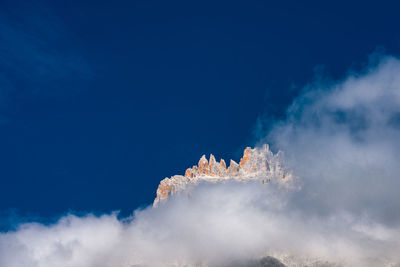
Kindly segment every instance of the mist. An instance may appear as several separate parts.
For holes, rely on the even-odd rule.
[[[376,63],[367,65],[361,72],[350,73],[342,80],[325,84],[314,82],[304,88],[303,92],[287,110],[287,119],[275,123],[260,143],[269,143],[272,147],[284,151],[285,164],[293,171],[295,187],[287,188],[279,187],[275,182],[260,184],[256,182],[230,182],[214,184],[202,184],[184,193],[174,195],[156,208],[137,209],[131,217],[119,220],[116,213],[95,216],[90,214],[83,217],[71,215],[63,217],[55,224],[23,223],[14,231],[0,233],[0,266],[68,267],[95,266],[182,266],[186,264],[207,264],[211,266],[223,266],[234,260],[248,259],[272,255],[288,266],[311,266],[329,262],[342,266],[389,266],[400,261],[400,199],[398,191],[400,187],[399,171],[400,121],[400,62],[397,58],[385,56]]]
[[[286,162],[303,183],[302,190],[294,196],[296,200],[291,203],[306,212],[323,216],[343,212],[347,212],[358,217],[376,221],[388,226],[398,226],[400,222],[400,196],[398,190],[400,186],[400,167],[399,163],[400,141],[400,62],[396,57],[381,57],[377,64],[368,66],[360,73],[350,74],[345,80],[327,85],[313,84],[306,88],[302,96],[298,98],[288,110],[286,121],[277,123],[265,139],[286,153]]]

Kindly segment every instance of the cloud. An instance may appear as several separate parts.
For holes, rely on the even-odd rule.
[[[344,210],[351,213],[371,218],[387,225],[400,223],[400,198],[397,190],[400,185],[400,166],[398,162],[400,150],[400,75],[400,61],[393,57],[383,57],[375,67],[368,66],[362,74],[352,74],[343,81],[331,84],[327,88],[317,84],[311,87],[289,108],[287,121],[276,125],[267,138],[274,146],[285,151],[291,167],[304,183],[303,189],[296,203],[300,203],[315,212],[328,213]]]
[[[135,212],[131,218],[118,219],[116,213],[100,216],[89,215],[82,217],[69,215],[50,225],[31,223],[21,224],[16,230],[0,234],[0,266],[76,267],[85,266],[162,266],[167,264],[206,263],[216,266],[228,265],[232,261],[271,255],[290,266],[317,266],[327,261],[349,266],[385,266],[392,262],[400,263],[400,198],[398,193],[400,168],[398,164],[400,139],[400,61],[393,57],[383,57],[377,64],[367,66],[363,72],[349,74],[345,80],[328,84],[314,83],[306,87],[303,93],[288,110],[287,119],[276,123],[263,141],[268,141],[274,147],[283,150],[286,162],[293,170],[301,185],[301,189],[289,190],[270,184],[234,182],[215,184],[201,184],[186,194],[173,195],[169,200],[156,208],[149,207]]]
[[[235,260],[257,258],[266,255],[272,255],[287,263],[296,263],[319,259],[335,262],[345,261],[353,266],[377,266],[371,259],[382,259],[382,255],[396,257],[399,233],[398,229],[390,230],[380,225],[364,223],[353,218],[337,214],[323,219],[306,215],[302,211],[288,208],[288,193],[272,186],[255,183],[245,183],[234,182],[223,184],[203,184],[192,191],[190,196],[183,194],[175,196],[166,203],[155,209],[151,207],[136,211],[134,217],[120,221],[115,214],[96,217],[92,215],[81,217],[69,215],[52,225],[44,225],[33,223],[23,224],[16,231],[5,233],[0,236],[0,266],[24,266],[75,266],[164,266],[168,264],[207,263],[213,266],[221,266]],[[284,258],[289,254],[293,258]]]

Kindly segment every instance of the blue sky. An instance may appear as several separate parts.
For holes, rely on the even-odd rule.
[[[197,162],[201,155],[212,153],[218,158],[238,160],[244,147],[255,144],[260,136],[255,131],[259,118],[270,120],[282,118],[287,107],[305,84],[323,72],[336,79],[345,76],[349,69],[360,69],[368,60],[368,56],[377,50],[394,55],[400,55],[400,44],[398,4],[381,1],[379,6],[366,2],[339,3],[286,1],[274,4],[263,1],[200,1],[80,1],[64,3],[52,1],[2,1],[0,6],[0,212],[5,217],[16,213],[23,217],[53,217],[68,212],[107,212],[120,209],[125,216],[138,207],[152,203],[158,182],[165,177],[180,173]]]

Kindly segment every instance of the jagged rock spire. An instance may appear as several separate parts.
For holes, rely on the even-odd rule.
[[[170,195],[184,190],[189,185],[193,185],[197,184],[201,181],[212,182],[217,182],[229,179],[235,179],[240,181],[252,179],[262,180],[263,183],[270,181],[272,179],[277,179],[286,182],[292,176],[283,167],[279,154],[275,155],[270,151],[268,145],[263,145],[265,146],[254,148],[248,147],[243,151],[243,156],[238,163],[231,159],[228,169],[225,162],[222,158],[218,163],[212,153],[208,161],[204,154],[200,159],[197,166],[194,166],[186,170],[184,176],[176,175],[170,178],[166,178],[161,181],[157,191],[157,196],[154,202],[154,206],[160,201],[167,198]]]

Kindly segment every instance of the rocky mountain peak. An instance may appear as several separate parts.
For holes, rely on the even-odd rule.
[[[285,185],[291,178],[291,174],[283,167],[284,165],[278,154],[273,154],[269,149],[268,145],[254,148],[248,147],[243,151],[243,156],[238,163],[231,159],[228,167],[223,159],[217,162],[214,155],[210,154],[209,161],[204,154],[200,159],[197,166],[196,165],[186,170],[184,176],[178,175],[163,179],[158,186],[156,199],[154,201],[154,207],[161,201],[166,199],[171,195],[183,191],[189,186],[194,186],[202,182],[213,182],[211,183],[222,182],[231,179],[242,181],[254,179],[259,180],[263,183],[268,182],[274,179]]]

